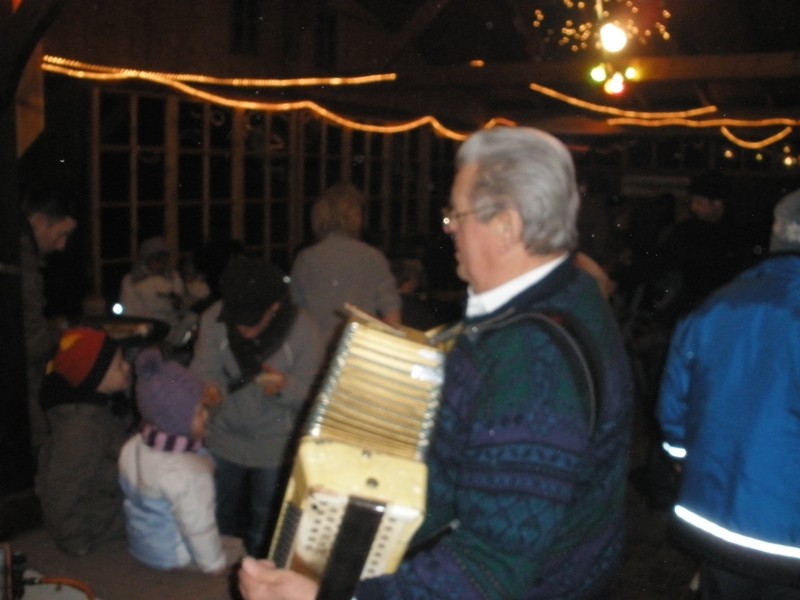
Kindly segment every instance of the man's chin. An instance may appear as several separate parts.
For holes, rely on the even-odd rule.
[[[466,283],[470,283],[467,277],[465,269],[462,266],[460,262],[457,262],[455,271],[458,278],[462,281]]]

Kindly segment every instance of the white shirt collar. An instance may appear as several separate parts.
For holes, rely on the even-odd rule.
[[[531,270],[497,287],[482,293],[474,293],[472,288],[468,288],[468,297],[466,311],[466,317],[477,317],[491,313],[523,291],[543,279],[570,256],[568,252],[564,255]]]

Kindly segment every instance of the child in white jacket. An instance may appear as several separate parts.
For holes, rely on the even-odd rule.
[[[197,568],[209,574],[220,574],[243,553],[240,540],[221,538],[216,522],[213,462],[203,447],[209,407],[219,403],[221,396],[216,388],[210,387],[187,369],[175,361],[165,361],[159,349],[149,348],[139,354],[135,363],[137,377],[136,388],[137,402],[143,421],[143,428],[124,445],[119,460],[120,483],[126,498],[124,503],[129,550],[136,559],[156,569]]]

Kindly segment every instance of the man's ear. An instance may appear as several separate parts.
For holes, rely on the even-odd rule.
[[[34,212],[28,216],[28,220],[34,230],[38,228],[48,224],[48,220],[45,214],[38,212]]]
[[[31,214],[28,218],[34,237],[37,246],[42,250],[43,236],[46,235],[47,229],[50,224],[48,217],[44,213],[36,212]]]
[[[506,244],[508,245],[521,239],[523,227],[522,219],[517,211],[509,208],[502,211],[495,216],[495,220],[497,224],[498,230]]]

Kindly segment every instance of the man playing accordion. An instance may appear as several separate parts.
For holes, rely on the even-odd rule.
[[[628,361],[613,317],[595,282],[573,265],[579,197],[571,155],[565,146],[547,133],[527,128],[494,128],[474,134],[459,148],[457,173],[442,224],[455,243],[458,275],[470,285],[463,329],[446,358],[441,402],[427,458],[428,484],[425,518],[397,572],[361,580],[353,594],[358,599],[606,599],[621,559],[624,533],[624,498],[632,407],[632,389]],[[246,600],[325,598],[316,582],[266,561],[245,558],[239,576],[239,587]]]

